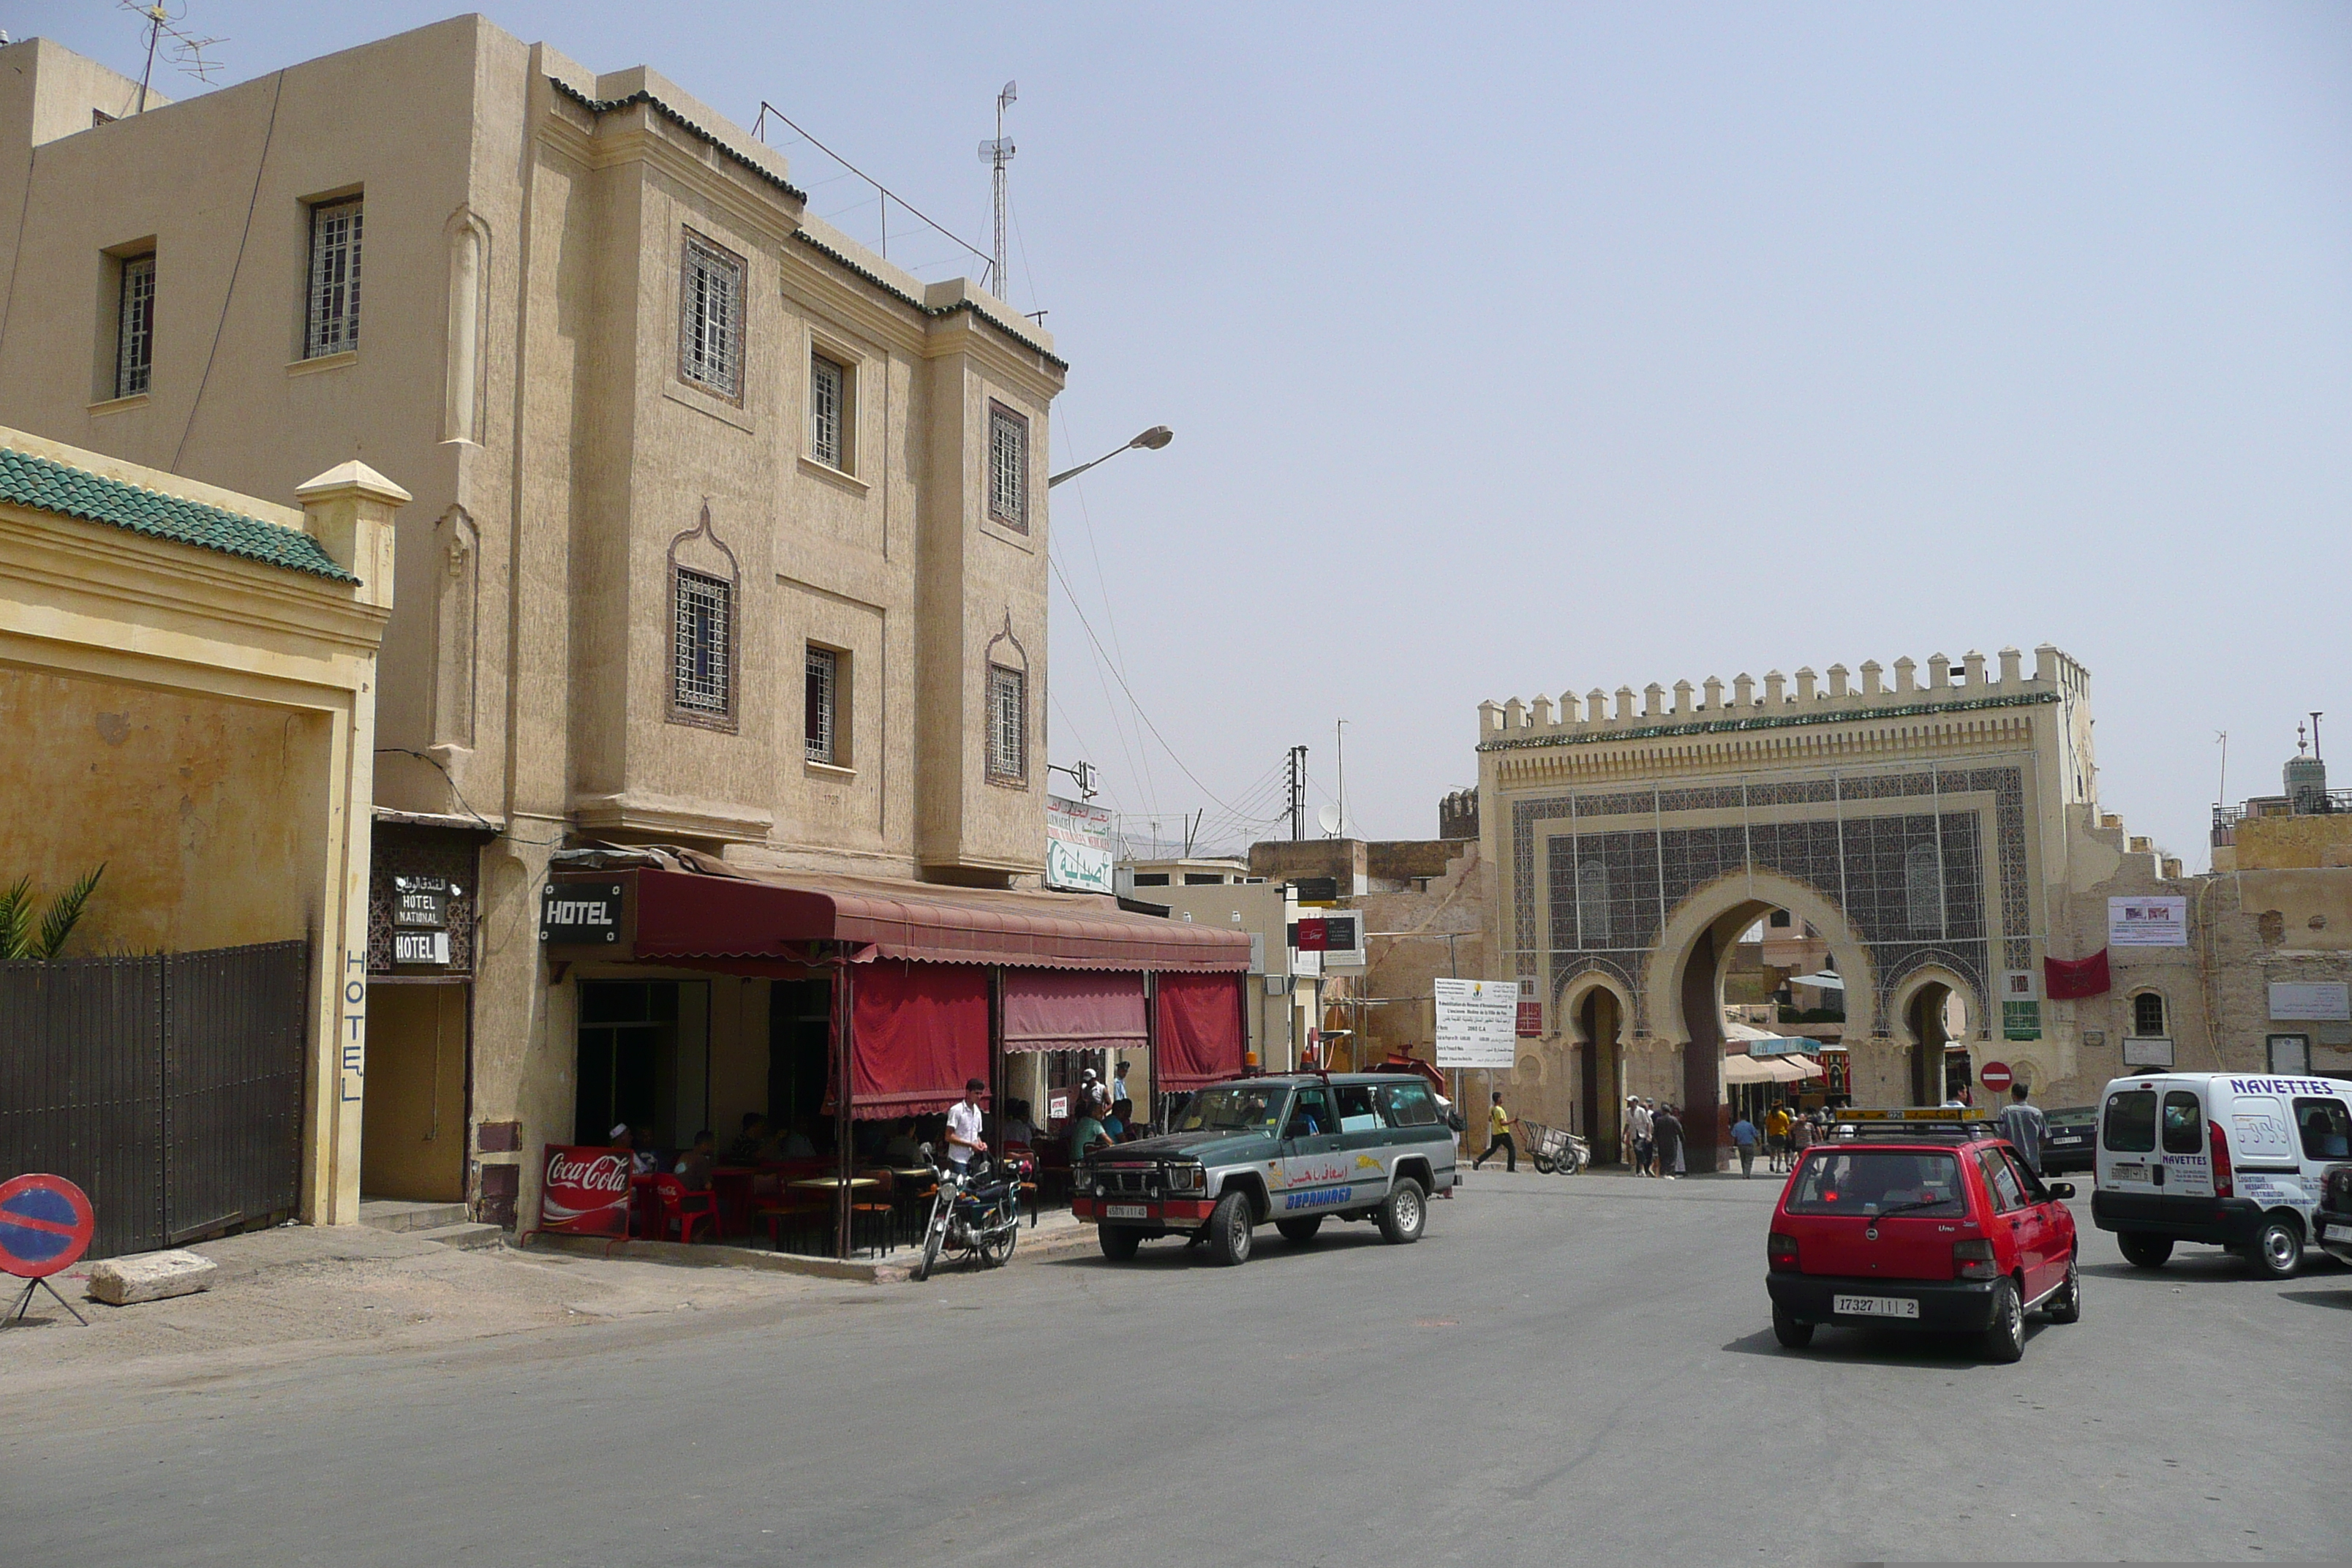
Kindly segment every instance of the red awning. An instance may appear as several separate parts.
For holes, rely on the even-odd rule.
[[[1007,1052],[1034,1052],[1077,1049],[1140,1048],[1148,1043],[1142,974],[1010,969],[1003,974],[1003,1043]]]
[[[968,1079],[990,1078],[988,972],[978,967],[924,965],[885,959],[858,968],[854,982],[852,1115],[859,1120],[940,1112],[961,1098]]]
[[[1240,1075],[1244,1067],[1244,1037],[1240,981],[1235,977],[1209,974],[1162,974],[1156,983],[1157,1016],[1158,1088],[1161,1093],[1184,1092]]]
[[[930,962],[1076,970],[1243,972],[1249,966],[1249,942],[1244,932],[1122,911],[1113,900],[1093,895],[1001,891],[831,875],[744,869],[686,850],[661,855],[678,868],[639,866],[579,874],[585,879],[629,883],[627,922],[635,933],[631,952],[612,956],[760,973],[755,966],[798,965],[813,956],[812,942],[873,948],[874,956]]]

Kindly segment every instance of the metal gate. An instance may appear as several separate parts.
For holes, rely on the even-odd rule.
[[[89,1194],[97,1217],[92,1258],[148,1250],[294,1211],[299,1177],[309,945],[299,942],[171,954],[0,964],[0,1175],[43,1170],[72,1179]]]

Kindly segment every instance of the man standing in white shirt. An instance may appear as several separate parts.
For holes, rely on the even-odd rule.
[[[986,1152],[987,1146],[982,1139],[982,1113],[978,1100],[987,1088],[983,1080],[974,1078],[967,1081],[964,1098],[950,1107],[947,1114],[948,1157],[950,1165],[960,1172],[965,1169],[973,1156]]]

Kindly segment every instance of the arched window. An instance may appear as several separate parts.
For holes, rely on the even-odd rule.
[[[2163,1037],[2167,1036],[2165,1001],[2159,994],[2153,992],[2142,992],[2131,997],[2133,1033],[2137,1037]]]
[[[1582,862],[1577,870],[1577,902],[1581,945],[1588,950],[1606,947],[1610,942],[1609,894],[1607,870],[1602,861],[1594,859]]]
[[[1930,842],[1913,846],[1904,856],[1904,879],[1907,925],[1914,933],[1938,933],[1942,928],[1942,902],[1939,884],[1937,847]]]

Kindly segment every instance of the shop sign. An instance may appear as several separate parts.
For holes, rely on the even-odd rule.
[[[545,944],[594,946],[618,943],[621,934],[625,891],[623,883],[550,881],[543,889],[539,937]]]
[[[1105,808],[1049,795],[1046,801],[1046,858],[1044,881],[1046,887],[1063,890],[1105,893],[1115,892],[1112,814]]]
[[[393,879],[394,889],[392,921],[397,930],[446,931],[449,900],[462,889],[453,889],[444,878],[422,876],[396,876]],[[397,962],[413,962],[404,957]]]
[[[626,1152],[607,1147],[548,1145],[546,1151],[540,1229],[552,1233],[610,1237],[626,1237],[631,1196],[631,1157]]]
[[[2109,945],[2113,947],[2187,947],[2188,898],[2175,897],[2115,897],[2109,899]]]
[[[1520,988],[1517,981],[1487,981],[1440,978],[1433,981],[1436,1020],[1434,1045],[1435,1065],[1443,1068],[1461,1068],[1508,1070],[1514,1067]]]
[[[395,930],[393,936],[394,963],[401,965],[447,965],[450,961],[449,934],[446,930],[423,931]]]

